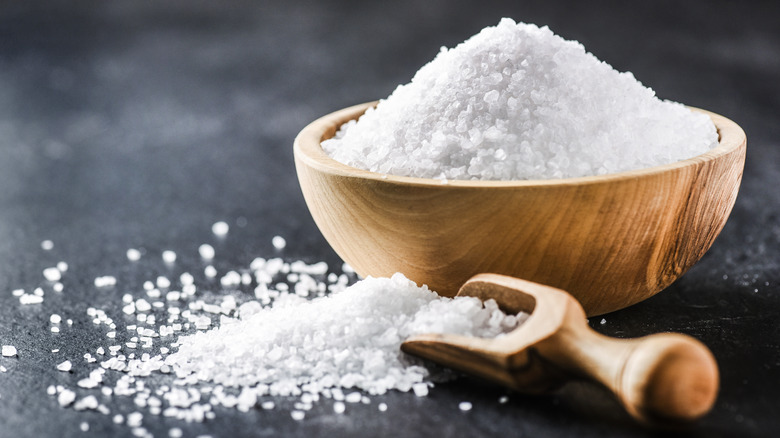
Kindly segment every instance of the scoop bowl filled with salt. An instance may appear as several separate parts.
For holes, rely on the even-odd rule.
[[[747,139],[739,126],[723,116],[659,99],[629,73],[620,73],[585,51],[581,44],[565,40],[546,29],[505,19],[452,49],[442,49],[435,59],[421,68],[410,83],[399,86],[388,98],[343,109],[312,122],[299,133],[293,147],[300,186],[315,222],[334,250],[362,276],[389,276],[397,272],[444,295],[452,296],[469,277],[484,272],[508,275],[566,290],[579,300],[589,316],[628,307],[663,290],[695,264],[712,245],[731,212],[741,182]]]

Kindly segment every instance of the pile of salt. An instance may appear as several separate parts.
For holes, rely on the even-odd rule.
[[[689,158],[707,151],[717,145],[718,135],[708,116],[691,111],[679,103],[659,100],[653,91],[639,83],[630,72],[620,73],[585,50],[580,43],[563,39],[545,27],[515,22],[505,17],[496,27],[489,27],[452,49],[443,48],[433,60],[418,71],[410,83],[400,86],[374,109],[370,109],[358,120],[345,124],[334,138],[323,142],[322,147],[334,159],[350,166],[381,173],[425,178],[495,180],[547,179],[598,175],[661,165]]]

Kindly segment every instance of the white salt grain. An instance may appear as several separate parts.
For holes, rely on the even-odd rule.
[[[72,368],[72,363],[68,360],[65,361],[57,365],[56,367],[59,371],[66,372],[70,371]]]
[[[305,412],[298,410],[294,410],[292,411],[291,412],[291,416],[294,420],[299,421],[303,420],[305,416]]]
[[[605,174],[666,164],[695,156],[712,149],[719,141],[716,130],[709,116],[693,112],[678,103],[660,100],[629,73],[620,73],[588,52],[577,42],[564,40],[545,27],[521,23],[505,18],[496,27],[489,27],[452,49],[442,49],[435,59],[420,69],[410,83],[400,86],[374,109],[369,109],[359,120],[346,123],[334,138],[323,142],[322,147],[334,159],[351,166],[380,173],[447,180],[512,180],[562,178]]]
[[[89,424],[86,422],[82,422],[80,425],[80,429],[82,432],[86,432],[89,431]]]
[[[427,396],[429,391],[428,389],[428,385],[424,383],[413,384],[412,388],[415,395],[419,397],[423,397]]]
[[[63,389],[59,394],[57,398],[58,404],[63,407],[68,406],[74,402],[76,398],[76,393],[73,391],[67,389]]]
[[[20,304],[24,305],[35,304],[39,304],[43,302],[44,300],[42,296],[35,295],[29,294],[25,294],[19,297]]]
[[[94,285],[99,288],[108,287],[110,287],[116,285],[116,278],[112,276],[99,276],[101,277],[96,277],[94,281]]]
[[[41,242],[41,248],[46,251],[53,249],[54,245],[52,241],[50,240],[45,240]]]
[[[204,275],[209,278],[213,278],[217,276],[217,271],[213,266],[209,265],[204,270]]]
[[[346,395],[345,397],[345,401],[349,403],[357,403],[361,401],[362,395],[358,392],[353,392],[351,393]]]
[[[227,235],[229,230],[229,225],[223,221],[215,222],[212,226],[212,232],[216,235],[221,237]]]
[[[333,409],[336,414],[342,414],[345,412],[346,408],[345,404],[343,402],[337,401],[338,402],[334,402]]]
[[[54,324],[58,324],[60,323],[62,319],[60,315],[56,314],[52,314],[49,319],[50,319],[50,322]]]
[[[206,260],[210,260],[214,258],[215,254],[215,250],[211,245],[207,244],[203,244],[199,246],[198,250],[201,257]]]
[[[379,411],[384,412],[388,409],[386,408],[388,408],[386,403],[379,403],[378,408]]]
[[[471,402],[465,401],[464,402],[460,402],[458,408],[462,411],[470,411],[472,408],[473,407]]]
[[[67,272],[69,266],[66,262],[62,261],[61,261],[57,263],[56,267],[59,271],[63,273]]]
[[[59,281],[61,278],[61,273],[59,269],[55,267],[51,267],[44,269],[43,274],[47,281],[54,282]]]
[[[167,263],[171,264],[175,262],[177,258],[177,254],[173,251],[169,250],[165,250],[162,254],[162,258],[165,263]]]
[[[140,260],[142,254],[139,250],[132,248],[131,248],[127,250],[126,255],[127,259],[130,261],[136,261]]]
[[[166,277],[162,276],[158,276],[157,281],[156,279],[156,284],[158,288],[166,289],[170,287],[171,283],[169,279]]]
[[[272,245],[278,250],[280,250],[286,247],[286,240],[282,237],[277,235],[272,238]]]
[[[129,427],[139,427],[142,423],[143,418],[143,414],[139,412],[134,412],[127,415],[126,421]]]
[[[75,402],[74,407],[75,411],[90,410],[94,410],[98,408],[99,403],[97,399],[94,395],[89,395]]]
[[[5,357],[12,357],[17,356],[17,350],[15,346],[7,345],[3,345],[1,349],[2,356]]]

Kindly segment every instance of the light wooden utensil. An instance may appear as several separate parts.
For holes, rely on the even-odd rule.
[[[708,348],[690,336],[673,333],[657,334],[635,339],[615,339],[598,334],[588,327],[583,309],[575,299],[562,290],[515,278],[492,274],[480,274],[467,281],[460,290],[458,296],[473,296],[485,300],[493,298],[505,312],[515,314],[522,311],[532,314],[522,325],[504,336],[492,339],[473,338],[448,334],[432,334],[415,336],[402,343],[402,350],[447,366],[494,381],[525,393],[542,393],[556,388],[568,380],[587,377],[611,390],[630,415],[644,423],[661,424],[685,422],[697,419],[710,411],[716,398],[719,381],[717,363]]]
[[[634,304],[659,292],[683,274],[707,251],[724,225],[735,201],[742,176],[746,145],[745,134],[735,123],[721,116],[700,110],[711,117],[720,134],[720,145],[705,154],[667,165],[609,175],[551,180],[508,181],[442,181],[380,174],[349,167],[330,158],[320,147],[321,140],[331,138],[343,123],[359,117],[373,102],[334,112],[311,123],[295,138],[294,155],[300,186],[315,222],[334,250],[362,276],[389,276],[397,272],[444,295],[452,296],[469,277],[484,271],[523,278],[567,290],[579,300],[589,315],[601,314]]]

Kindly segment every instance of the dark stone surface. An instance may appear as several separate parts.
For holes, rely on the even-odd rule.
[[[306,123],[332,110],[388,95],[398,83],[404,82],[443,45],[452,46],[503,16],[546,25],[565,37],[579,40],[594,54],[622,70],[629,70],[663,97],[718,112],[738,122],[748,134],[748,155],[742,188],[731,218],[717,241],[703,260],[668,290],[636,306],[605,316],[606,324],[592,323],[598,331],[621,338],[672,330],[696,336],[713,350],[722,372],[722,389],[713,413],[679,434],[695,436],[777,436],[780,432],[780,174],[780,40],[777,2],[415,2],[25,2],[0,3],[0,344],[17,346],[20,357],[0,359],[8,371],[0,374],[0,437],[129,436],[131,431],[99,413],[62,409],[45,391],[49,384],[72,386],[91,369],[80,357],[105,342],[104,331],[93,325],[85,310],[92,305],[120,318],[118,304],[123,293],[139,294],[144,280],[191,271],[202,290],[219,290],[203,276],[197,246],[208,241],[219,251],[215,264],[221,272],[245,266],[256,256],[272,256],[271,236],[281,234],[289,240],[283,256],[340,265],[310,218],[297,186],[292,159],[292,139]],[[669,435],[634,425],[601,390],[585,385],[570,386],[557,395],[534,397],[511,394],[508,404],[497,403],[504,390],[468,378],[436,387],[426,399],[398,393],[373,398],[372,405],[351,406],[346,416],[333,415],[330,402],[319,403],[302,422],[294,422],[285,409],[244,413],[219,408],[217,420],[192,425],[145,414],[144,426],[157,437],[167,437],[169,427],[183,427],[186,436],[568,436],[581,437]],[[53,293],[40,271],[62,259],[70,264],[63,294]],[[45,288],[45,303],[21,307],[11,290]],[[49,315],[56,312],[75,322],[58,334],[49,333]],[[136,410],[129,398],[104,399],[114,414]],[[215,239],[209,227],[217,220],[227,220],[233,228],[225,240]],[[118,277],[117,288],[98,291],[92,283],[96,276],[109,274]],[[144,247],[148,255],[135,265],[124,258],[129,247]],[[167,268],[158,257],[163,248],[177,251],[180,260]],[[72,373],[57,372],[54,366],[68,357],[76,363]],[[472,412],[460,412],[456,405],[465,399],[475,403]],[[55,248],[47,252],[39,247],[42,240],[53,239]],[[382,400],[391,407],[385,414],[375,408]],[[78,429],[82,420],[91,424],[87,434]]]

